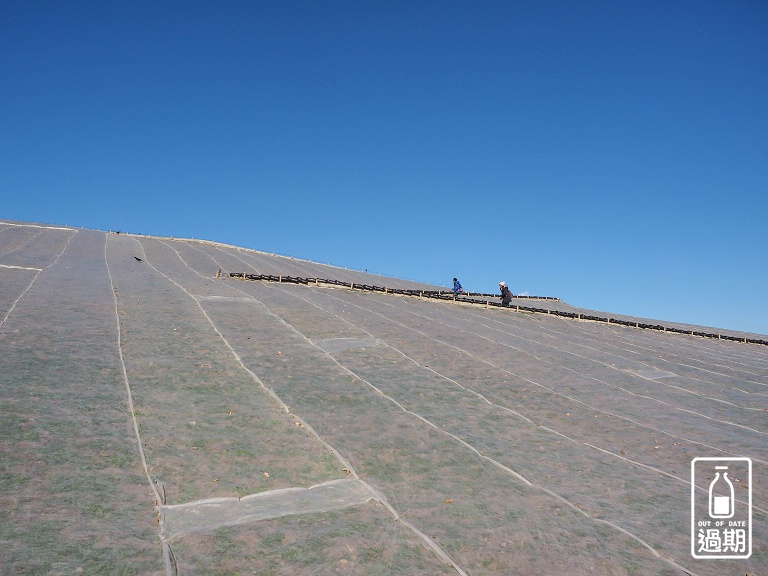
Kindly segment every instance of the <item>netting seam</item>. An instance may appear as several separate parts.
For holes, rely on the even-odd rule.
[[[105,261],[113,297],[117,332],[117,346],[123,378],[126,388],[128,406],[144,474],[155,497],[156,507],[158,513],[159,535],[162,546],[166,576],[173,576],[176,572],[175,558],[166,539],[166,529],[164,515],[161,506],[164,502],[149,472],[133,401],[131,388],[124,359],[122,348],[122,334],[119,315],[118,301],[113,278],[109,264],[107,251],[109,235],[105,233],[104,253]]]
[[[72,235],[70,236],[61,252],[57,256],[52,263],[38,271],[21,295],[16,298],[8,312],[0,323],[1,328],[5,323],[13,311],[20,300],[26,295],[42,272],[55,265],[66,250],[70,242],[77,232],[77,230],[74,230]]]
[[[564,353],[574,355],[585,360],[597,363],[611,369],[623,372],[623,370],[605,362],[567,350],[561,348],[541,341],[523,337],[508,331],[493,327],[482,322],[478,322],[478,324],[490,330],[498,331],[505,335],[527,340],[558,351]],[[718,402],[733,406],[740,409],[747,410],[755,410],[762,411],[762,409],[746,407],[722,400],[706,396],[685,388],[665,383],[661,383],[666,386],[679,389],[688,393],[699,396]],[[675,363],[665,359],[659,358],[663,361],[678,366],[683,366],[699,370],[726,377],[729,375],[723,374],[701,368],[680,363]],[[717,384],[712,382],[691,376],[686,376],[686,378],[707,384],[717,386]],[[580,346],[595,351],[600,352],[601,350],[585,344],[573,343],[577,346]],[[531,353],[517,348],[518,347],[511,347],[514,349],[531,356],[540,361],[545,362]],[[763,386],[768,386],[768,385],[758,382],[747,380],[745,381]],[[468,320],[454,316],[457,320],[469,322]],[[645,363],[641,363],[649,369],[653,369],[653,367]],[[619,354],[620,359],[628,360],[625,356]],[[510,328],[507,324],[501,323],[505,328]],[[640,375],[634,374],[641,378],[646,378]],[[495,343],[500,343],[494,340],[490,340]],[[632,351],[624,350],[628,352]]]
[[[677,340],[676,348],[688,352],[703,353],[708,355],[712,353],[711,346],[721,344],[719,352],[724,358],[728,358],[733,362],[742,366],[749,365],[733,358],[744,359],[743,353],[761,349],[746,350],[743,348],[725,347],[733,341],[725,340],[720,341],[714,338],[698,340],[689,338],[684,340]],[[630,346],[634,348],[639,348],[653,354],[658,348],[659,339],[652,341],[653,334],[638,332],[633,336],[633,341],[628,342],[626,333],[620,330],[612,330],[611,334],[614,341],[619,341],[625,346]],[[600,341],[601,346],[614,348],[631,353],[637,353],[632,349],[622,348],[610,341]],[[581,337],[588,340],[595,340],[590,333],[585,333]],[[732,368],[755,376],[759,375],[742,369]],[[659,360],[676,365],[676,363],[660,357]],[[562,336],[562,331],[552,330]],[[562,323],[565,319],[559,318]],[[744,340],[738,340],[740,344]]]
[[[219,262],[211,255],[194,245],[194,243],[188,241],[184,244],[198,251],[212,260],[221,271],[223,269],[222,264]]]
[[[19,250],[31,242],[43,233],[43,230],[41,230],[35,234],[31,237],[23,242],[18,246],[12,250],[7,251],[0,254],[0,258],[2,256],[6,256],[15,252]]]
[[[655,353],[659,346],[651,348],[648,344],[647,334],[637,333],[631,342],[627,341],[625,334],[620,331],[611,330],[612,340],[600,340],[600,347],[605,348],[613,348],[631,354],[638,354],[635,350],[617,345],[613,341],[620,341],[622,345],[640,349],[650,353]],[[717,345],[711,340],[705,341],[689,340],[678,342],[678,348],[687,352],[692,351],[710,354],[712,345]],[[573,334],[566,334],[559,330],[549,326],[540,326],[545,333],[553,333],[565,337],[573,337]],[[742,366],[751,366],[734,359],[732,354],[727,354],[726,348],[722,347],[720,351],[722,358],[728,358],[735,364]],[[756,376],[761,375],[743,369],[712,363],[716,366]],[[590,332],[581,332],[578,337],[583,340],[592,342],[596,340]],[[508,327],[506,323],[493,318],[493,322]],[[675,363],[663,358],[658,359],[676,365]],[[558,318],[560,322],[567,323],[566,319]],[[744,348],[740,348],[738,352],[743,352]],[[702,344],[711,347],[703,348]],[[723,341],[723,346],[729,343]],[[741,359],[741,353],[737,356]]]
[[[588,443],[582,443],[585,445],[593,449],[616,457],[638,466],[644,468],[654,471],[660,474],[690,486],[690,482],[672,474],[651,466],[613,453],[604,449]],[[768,514],[768,510],[764,510],[758,507],[753,505],[752,508]],[[749,505],[746,501],[736,498],[736,501],[740,502],[746,505]]]
[[[711,340],[699,342],[695,340],[688,340],[684,342],[678,342],[678,348],[687,352],[694,351],[699,354],[703,353],[712,354],[711,346],[718,344]],[[617,331],[611,333],[618,339],[620,339],[623,345],[641,349],[654,354],[658,347],[651,347],[648,342],[647,335],[642,335],[638,334],[637,341],[627,342],[625,335]],[[699,367],[671,361],[665,358],[659,357],[658,360],[676,366],[684,366],[722,376],[729,377],[729,375],[709,370]],[[632,354],[637,354],[634,350],[623,348],[615,344],[611,341],[600,341],[600,345],[604,347],[608,347],[623,351]],[[760,375],[745,369],[732,367],[719,364],[713,362],[713,365],[723,368],[756,376]],[[724,358],[729,358],[732,362],[741,366],[747,366],[744,363],[734,359],[732,354],[728,354],[726,349],[718,350]],[[591,341],[595,339],[585,334],[581,337]],[[763,383],[747,380],[748,382],[755,383],[765,386]],[[559,331],[556,331],[557,334],[563,334]],[[704,348],[704,345],[708,346],[711,348]],[[744,351],[742,347],[738,352]],[[728,342],[723,342],[724,346]],[[741,354],[737,356],[741,359]],[[695,357],[690,359],[695,361]]]
[[[250,263],[245,262],[245,261],[236,254],[231,254],[233,253],[228,252],[222,248],[217,246],[216,249],[230,257],[232,257],[238,260],[247,266],[250,266],[254,271],[254,272],[258,273],[258,268],[257,268]]]
[[[663,404],[675,410],[686,412],[718,422],[746,429],[762,435],[767,433],[736,423],[717,419],[697,412],[674,406],[661,400],[633,392],[622,387],[611,384],[593,376],[585,375],[569,367],[540,359],[536,356],[504,343],[496,341],[482,335],[472,332],[480,337],[493,342],[527,354],[545,363],[560,367],[577,375],[582,378],[590,379],[607,387],[622,391],[633,396],[643,398]],[[496,369],[502,370],[498,366],[459,347],[428,335],[422,331],[390,319],[382,314],[355,304],[352,304],[380,316],[398,325],[416,332],[430,339],[455,349],[471,357],[483,362]],[[511,370],[503,369],[503,371],[531,384],[542,388],[552,393],[576,402],[596,411],[637,423],[629,418],[599,409],[584,402],[517,374]],[[451,325],[418,313],[408,312],[423,318],[451,327]],[[682,439],[664,431],[660,431],[674,438]],[[702,446],[710,447],[702,443]]]
[[[664,358],[657,359],[674,366],[681,366],[725,377],[730,377],[729,375],[686,364],[679,362],[673,362]],[[609,368],[620,370],[614,366],[589,357],[580,355],[545,343],[540,341],[534,341],[540,344],[565,353],[573,354],[587,360],[602,364]],[[480,325],[493,330],[499,331],[506,335],[521,338],[523,337],[488,325],[481,322]],[[600,352],[602,350],[586,344],[575,342],[574,345]],[[615,345],[610,342],[604,343],[612,348],[625,352],[634,353],[632,350],[628,350]],[[686,376],[686,378],[708,384],[719,386],[712,382],[691,376]],[[710,399],[732,405],[742,409],[751,409],[713,398]],[[493,323],[498,323],[509,329],[508,325],[493,318]],[[763,386],[768,386],[767,384],[750,380],[745,381]],[[693,394],[698,394],[687,389],[681,388],[681,389]],[[741,372],[746,372],[754,375],[758,375],[746,371],[735,369]],[[654,367],[644,363],[642,363],[650,369]],[[626,356],[619,354],[621,358],[627,360]],[[557,334],[564,335],[560,332],[556,331]],[[665,385],[675,387],[669,384]]]
[[[475,332],[461,329],[466,332],[495,344],[509,348],[533,358],[540,362],[561,368],[574,373],[582,378],[593,380],[609,388],[642,398],[663,404],[673,409],[684,411],[725,424],[731,425],[742,428],[761,434],[768,434],[768,432],[760,431],[737,423],[724,420],[719,420],[698,412],[683,409],[653,397],[633,392],[625,388],[582,373],[563,364],[559,364],[542,359],[530,352]],[[685,391],[687,393],[732,406],[739,409],[763,412],[761,408],[744,407],[722,400],[705,396],[684,388],[661,382],[653,381],[660,385]],[[623,371],[609,364],[566,350],[538,341],[533,341],[543,346],[590,361],[621,372]],[[454,329],[455,326],[420,313],[411,312],[418,316]],[[482,322],[477,323],[491,330],[500,331],[506,335],[519,338],[519,336],[487,325]],[[641,376],[634,375],[647,380]]]

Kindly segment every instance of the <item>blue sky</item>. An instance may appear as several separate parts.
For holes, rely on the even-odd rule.
[[[290,2],[6,2],[0,6],[0,217],[98,228],[211,239],[355,268],[446,284],[456,275],[469,290],[496,291],[499,280],[506,280],[514,292],[557,296],[574,305],[665,320],[768,333],[766,242],[768,198],[768,5],[761,1],[591,2]]]

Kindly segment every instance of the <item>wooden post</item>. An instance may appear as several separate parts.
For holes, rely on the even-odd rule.
[[[486,309],[489,308],[489,302],[490,301],[486,300],[485,307]]]
[[[279,279],[278,282],[281,283],[282,281],[282,275],[279,275]]]

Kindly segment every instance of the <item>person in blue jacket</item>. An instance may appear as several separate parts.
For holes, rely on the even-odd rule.
[[[457,278],[453,278],[453,293],[457,295],[464,292],[460,282],[459,282]]]

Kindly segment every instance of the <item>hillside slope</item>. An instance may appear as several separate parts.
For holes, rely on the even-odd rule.
[[[436,288],[205,241],[165,239],[0,221],[0,459],[0,572],[12,574],[567,574],[712,574],[767,573],[768,347],[476,305],[334,287],[234,280],[226,272],[316,277],[421,290]],[[697,457],[750,457],[755,480],[747,491],[745,476],[736,481],[736,507],[740,512],[752,496],[754,552],[748,560],[696,560],[691,555],[691,460]],[[707,478],[700,478],[697,493],[708,490]],[[555,301],[551,309],[579,310]]]

